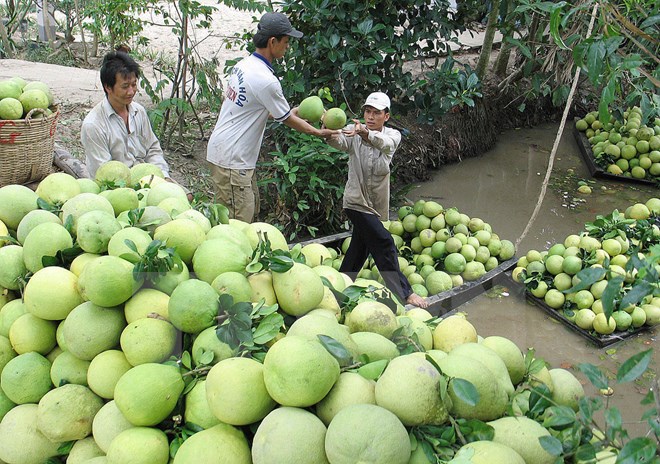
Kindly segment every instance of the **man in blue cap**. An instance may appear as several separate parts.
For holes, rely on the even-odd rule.
[[[283,13],[270,12],[263,14],[253,39],[256,51],[235,65],[229,77],[224,100],[217,123],[207,145],[207,159],[211,164],[211,172],[217,195],[216,200],[229,208],[230,217],[250,223],[257,215],[259,210],[259,199],[255,170],[267,121],[269,117],[300,132],[326,138],[339,132],[327,129],[318,129],[294,114],[283,94],[282,87],[272,68],[272,62],[283,57],[288,49],[290,37],[301,38],[303,34],[292,27],[288,18]]]

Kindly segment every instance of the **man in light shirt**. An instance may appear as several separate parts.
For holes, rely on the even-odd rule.
[[[105,55],[100,72],[100,76],[105,98],[94,107],[84,119],[81,129],[81,141],[85,151],[85,163],[92,179],[101,165],[109,160],[117,160],[130,167],[139,163],[150,163],[158,166],[169,181],[169,167],[164,158],[160,144],[152,128],[144,107],[133,100],[137,92],[137,83],[140,70],[139,65],[124,51],[113,51]]]
[[[235,65],[229,77],[222,106],[217,123],[209,140],[207,150],[207,159],[211,164],[211,173],[216,192],[216,200],[229,208],[230,217],[251,223],[259,211],[259,199],[255,170],[267,121],[270,117],[297,131],[325,138],[339,132],[327,129],[318,129],[299,117],[290,107],[283,94],[282,87],[272,68],[272,62],[283,57],[288,48],[290,37],[300,38],[304,35],[292,27],[287,17],[283,13],[270,12],[263,14],[253,39],[256,51]]]
[[[343,199],[343,209],[353,225],[353,231],[349,247],[342,261],[340,271],[354,278],[362,268],[369,255],[374,259],[376,265],[388,288],[406,303],[423,308],[429,307],[427,300],[414,293],[406,277],[399,268],[397,250],[392,236],[382,223],[389,219],[390,177],[390,167],[393,156],[401,141],[401,135],[399,131],[384,125],[390,118],[390,99],[384,92],[374,92],[368,96],[364,104],[364,124],[355,118],[354,124],[346,127],[342,133],[334,136],[328,140],[328,144],[349,154],[349,171]]]

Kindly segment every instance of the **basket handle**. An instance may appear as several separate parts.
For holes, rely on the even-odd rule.
[[[34,119],[34,115],[39,114],[46,115],[46,111],[44,109],[40,108],[33,108],[33,109],[29,111],[26,115],[24,119],[28,124]]]

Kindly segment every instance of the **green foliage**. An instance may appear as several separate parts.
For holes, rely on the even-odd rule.
[[[294,131],[284,127],[281,132],[276,132],[276,148],[260,166],[260,184],[264,202],[270,206],[270,215],[267,222],[280,224],[289,241],[301,236],[314,236],[335,233],[342,228],[343,220],[341,214],[342,198],[348,170],[347,165],[348,155],[327,145],[322,139]]]
[[[474,73],[469,65],[456,66],[456,62],[450,55],[440,67],[426,73],[423,79],[417,80],[406,92],[414,102],[415,106],[419,111],[419,120],[430,123],[455,108],[460,108],[464,106],[474,107],[476,98],[482,98],[481,85],[478,76]]]
[[[463,30],[464,26],[451,19],[447,15],[448,2],[424,0],[383,2],[355,0],[305,0],[301,1],[283,0],[281,9],[290,16],[295,27],[305,34],[304,40],[292,41],[291,50],[284,65],[285,71],[283,82],[286,94],[298,100],[307,96],[309,89],[330,86],[334,95],[341,95],[350,108],[357,108],[367,95],[375,89],[386,92],[404,106],[409,106],[411,98],[406,92],[413,84],[414,78],[410,68],[404,68],[404,64],[414,60],[437,57],[440,53],[448,51],[450,38],[453,32]]]

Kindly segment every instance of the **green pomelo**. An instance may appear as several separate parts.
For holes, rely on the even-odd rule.
[[[526,464],[524,459],[513,449],[505,445],[496,442],[483,440],[471,442],[461,447],[456,454],[454,459],[458,460],[463,458],[467,459],[474,464]]]
[[[49,86],[43,82],[39,81],[31,81],[24,84],[21,91],[25,92],[29,90],[37,89],[42,91],[48,98],[48,106],[53,105],[54,99],[51,91]]]
[[[87,264],[93,260],[100,257],[101,255],[89,253],[82,253],[75,258],[71,263],[70,267],[70,271],[78,277],[79,277],[82,271],[86,264]]]
[[[140,287],[142,282],[133,280],[133,264],[115,256],[102,256],[86,264],[78,280],[78,289],[83,298],[99,306],[106,307],[113,307],[121,304],[128,300]]]
[[[35,88],[28,90],[24,90],[21,94],[18,99],[22,105],[24,113],[28,113],[34,109],[47,109],[50,105],[48,95],[41,90]]]
[[[444,263],[445,268],[447,273],[454,274],[459,274],[463,272],[467,263],[466,259],[461,253],[454,252],[446,256]]]
[[[127,187],[104,191],[108,193],[104,196],[111,204],[113,208],[115,217],[122,212],[138,208],[139,205],[138,194],[134,189]]]
[[[293,316],[300,316],[317,307],[323,298],[324,294],[324,288],[323,283],[319,275],[312,270],[309,266],[299,263],[294,263],[292,268],[287,271],[282,273],[276,272],[272,274],[273,280],[273,286],[280,308],[286,313]]]
[[[264,382],[264,365],[254,359],[239,357],[233,357],[221,361],[212,367],[206,379],[206,395],[209,407],[215,417],[224,423],[237,426],[248,425],[262,420],[276,405],[275,401],[270,397]]]
[[[260,424],[255,434],[252,446],[252,459],[255,464],[284,464],[308,462],[321,464],[328,463],[325,452],[325,445],[326,427],[317,416],[303,409],[288,407],[282,407],[271,412]]]
[[[20,85],[16,82],[10,79],[0,81],[0,100],[8,99],[12,99],[17,100],[22,93],[22,89]],[[17,118],[12,119],[19,119],[22,114],[22,105],[21,107],[21,115]],[[10,119],[4,117],[0,116],[3,119]]]
[[[252,460],[248,443],[243,433],[234,427],[229,425],[220,423],[208,429],[195,434],[184,442],[177,452],[172,464],[214,464],[218,462],[218,456],[222,456],[222,460],[223,464],[251,464]]]
[[[325,444],[326,455],[329,461],[333,464],[375,463],[384,464],[407,464],[411,454],[411,445],[407,430],[396,416],[386,409],[375,405],[362,404],[349,406],[343,409],[334,417],[327,430]]]
[[[264,299],[265,305],[272,305],[277,303],[277,300],[273,286],[272,277],[272,273],[269,271],[262,271],[256,274],[251,274],[247,277],[252,289],[252,295],[251,300],[253,303],[257,303]]]
[[[335,289],[335,290],[342,291],[346,288],[346,283],[340,272],[336,269],[331,266],[325,265],[314,266],[313,270],[321,277],[325,277]]]
[[[251,302],[252,288],[246,276],[240,272],[228,271],[217,276],[213,281],[211,285],[219,295],[228,294],[232,296],[234,302]]]
[[[40,210],[33,210],[26,214],[20,222],[16,231],[16,238],[22,245],[30,231],[39,224],[48,223],[53,223],[62,225],[62,223],[58,216],[48,211],[38,209]]]
[[[488,368],[495,377],[503,390],[510,396],[514,394],[514,387],[511,380],[505,363],[495,351],[486,346],[481,343],[464,343],[453,348],[449,354],[454,356],[454,354],[467,357],[482,362]]]
[[[203,355],[207,352],[213,352],[213,359],[206,364],[212,365],[236,355],[235,351],[227,344],[219,339],[216,333],[216,329],[215,325],[202,330],[195,338],[191,351],[193,360],[195,364],[200,363]]]
[[[423,321],[404,315],[396,317],[398,325],[402,328],[401,335],[417,340],[419,344],[423,347],[425,351],[431,350],[433,347],[433,337],[431,329]]]
[[[107,185],[113,188],[118,186],[123,187],[130,186],[131,184],[130,168],[120,161],[112,160],[104,163],[99,167],[95,174],[95,180],[101,185]]]
[[[58,449],[62,443],[53,442],[43,435],[37,428],[38,406],[34,404],[24,404],[14,408],[7,413],[0,424],[0,460],[12,464],[42,464],[50,458],[58,455]]]
[[[84,214],[78,219],[77,228],[77,240],[78,244],[85,252],[97,254],[105,253],[108,248],[108,244],[111,238],[114,234],[122,229],[121,225],[116,219],[114,215],[103,211],[91,211]]]
[[[93,418],[92,427],[92,431],[94,439],[103,453],[106,453],[115,437],[124,431],[134,427],[122,414],[114,401],[110,401],[103,405]]]
[[[179,265],[168,271],[164,275],[160,275],[154,278],[153,283],[154,288],[168,295],[170,295],[179,284],[184,281],[189,280],[190,274],[187,266],[182,261]]]
[[[164,174],[161,168],[153,164],[149,163],[138,163],[131,166],[130,171],[131,179],[133,183],[146,176],[151,175],[164,179]]]
[[[434,348],[444,351],[448,353],[455,347],[464,343],[477,342],[477,335],[476,330],[472,324],[463,317],[458,315],[452,315],[441,321],[436,327],[433,332],[433,336]]]
[[[323,123],[325,127],[332,130],[336,130],[341,129],[346,125],[347,117],[344,111],[340,108],[331,108],[324,113],[323,118]]]
[[[350,312],[346,322],[351,332],[372,332],[377,333],[389,339],[398,327],[395,315],[387,305],[376,301],[366,300],[356,305],[354,309]]]
[[[107,464],[167,464],[169,461],[169,445],[167,435],[159,429],[148,427],[135,427],[126,430],[117,435],[110,445],[107,452]]]
[[[0,268],[0,287],[12,290],[18,290],[22,288],[23,282],[26,279],[28,272],[24,262],[24,251],[23,247],[16,245],[7,245],[0,248],[0,260],[3,264]]]
[[[341,316],[341,308],[335,296],[330,288],[324,286],[324,294],[323,298],[319,304],[318,304],[316,309],[325,309],[331,311],[335,315],[335,319],[339,320]]]
[[[134,366],[147,363],[159,363],[168,359],[174,352],[177,340],[177,332],[174,326],[170,322],[155,318],[147,317],[135,321],[127,325],[122,332],[120,339],[120,345],[128,361]]]
[[[114,399],[120,411],[131,423],[137,426],[155,426],[171,414],[184,388],[184,381],[178,368],[170,365],[148,363],[133,367],[120,378],[115,387]]]
[[[58,251],[73,247],[73,239],[67,230],[61,225],[54,223],[43,223],[32,229],[25,239],[23,247],[23,255],[26,268],[31,272],[35,273],[44,267],[42,260],[43,257],[55,257]]]
[[[0,423],[5,415],[17,405],[9,399],[4,392],[0,388]]]
[[[9,229],[16,230],[20,222],[27,213],[38,208],[37,204],[38,196],[34,191],[25,186],[12,184],[0,188],[0,219]]]
[[[554,402],[561,406],[567,406],[577,412],[579,407],[578,404],[579,400],[585,396],[584,389],[578,379],[570,372],[564,369],[557,368],[555,369],[550,369],[549,373],[552,379],[553,387],[552,398]]]
[[[87,383],[90,389],[99,396],[106,399],[113,399],[116,384],[121,377],[129,370],[133,367],[128,361],[124,353],[118,350],[107,350],[100,353],[92,359],[87,371]]]
[[[507,338],[499,336],[488,336],[482,342],[482,344],[487,347],[496,352],[500,358],[504,361],[512,383],[515,385],[519,384],[523,379],[526,368],[525,365],[524,357],[517,345]]]
[[[66,461],[66,464],[89,464],[88,461],[97,457],[105,457],[105,454],[96,443],[93,437],[88,437],[81,440],[77,440],[72,446]]]
[[[40,318],[48,320],[62,320],[77,306],[83,302],[82,298],[77,289],[77,278],[75,274],[64,268],[53,266],[40,269],[30,279],[24,290],[24,300],[27,311]]]
[[[655,305],[651,304],[645,304],[640,307],[646,315],[645,321],[645,325],[654,326],[660,324],[660,306]]]
[[[493,441],[510,447],[522,457],[526,463],[543,464],[550,464],[554,463],[556,458],[543,448],[539,442],[539,438],[545,436],[550,436],[550,433],[541,425],[537,422],[526,417],[504,417],[487,423],[495,429]]]
[[[167,294],[158,290],[149,288],[142,288],[131,297],[124,305],[124,312],[127,323],[132,323],[139,319],[145,318],[152,314],[157,315],[169,321],[168,307],[170,296]]]
[[[211,230],[207,232],[206,239],[209,240],[213,240],[217,239],[232,243],[242,250],[247,255],[251,255],[253,251],[250,241],[247,235],[237,228],[226,224],[219,224],[211,228]]]
[[[211,285],[204,281],[195,279],[189,279],[179,284],[174,290],[171,295],[168,306],[169,321],[178,329],[188,333],[198,333],[214,324],[219,308],[218,295]]]
[[[308,266],[313,268],[322,264],[327,259],[332,259],[329,249],[325,245],[318,243],[312,243],[306,245],[302,247],[301,252],[305,257],[305,261]]]
[[[65,173],[59,172],[50,174],[41,181],[35,192],[43,200],[52,205],[62,205],[68,200],[80,194],[80,186],[74,177]]]
[[[219,419],[214,416],[207,400],[206,385],[206,380],[200,378],[192,388],[185,396],[184,422],[188,424],[194,424],[205,429],[210,428],[220,423]]]
[[[54,322],[42,319],[29,313],[26,313],[17,318],[11,326],[9,332],[9,339],[14,350],[18,355],[30,352],[36,352],[45,356],[55,347],[56,341],[55,333],[56,331],[56,325]]]
[[[189,209],[176,215],[173,219],[186,219],[191,220],[196,223],[201,227],[205,234],[208,234],[212,228],[210,220],[201,212],[193,209]]]
[[[318,341],[310,340],[300,336],[287,336],[274,343],[267,353],[264,362],[264,381],[269,394],[272,398],[283,406],[308,407],[320,401],[330,390],[338,378],[340,371],[338,362]]]
[[[98,184],[94,180],[86,178],[79,178],[76,179],[79,184],[81,190],[81,194],[85,193],[100,194],[100,188]]]
[[[314,95],[306,98],[301,101],[298,107],[298,116],[312,124],[320,121],[324,111],[323,103],[320,97]]]
[[[90,361],[78,359],[68,351],[64,351],[56,357],[52,363],[50,374],[53,385],[58,386],[66,384],[73,384],[87,386],[87,375],[90,364]]]
[[[134,259],[139,259],[139,256],[144,254],[148,246],[152,241],[152,239],[146,231],[135,227],[127,227],[114,233],[108,242],[107,247],[107,253],[112,256],[123,257],[126,255],[130,255]],[[135,246],[137,250],[137,253],[127,246],[126,240],[130,240]]]
[[[391,360],[385,370],[376,383],[375,392],[376,404],[394,413],[405,426],[441,425],[448,421],[448,413],[447,406],[438,393],[446,381],[435,367],[427,360],[413,355],[403,355]]]
[[[52,387],[50,376],[51,363],[44,357],[38,353],[34,352],[29,352],[15,357],[8,362],[0,374],[0,387],[8,398],[13,402],[17,404],[32,403],[37,403]]]
[[[4,336],[0,336],[0,373],[2,370],[9,361],[17,356],[17,354],[12,348],[10,340]]]
[[[450,354],[437,362],[443,374],[450,377],[463,379],[473,384],[479,395],[477,403],[473,406],[459,397],[451,386],[451,380],[448,392],[453,404],[450,413],[456,416],[467,419],[492,420],[503,416],[508,402],[508,396],[502,388],[496,378],[484,363],[474,359],[459,355]]]
[[[62,336],[68,350],[79,359],[91,361],[97,355],[118,345],[121,333],[126,325],[123,313],[119,308],[109,308],[98,306],[91,302],[85,302],[73,309],[63,323]]]
[[[446,273],[442,271],[433,271],[426,277],[425,281],[425,285],[430,295],[434,295],[452,289],[452,281],[450,276]]]
[[[103,400],[85,386],[73,384],[67,384],[52,390],[42,397],[38,405],[37,427],[49,439],[54,442],[62,442],[82,439],[91,434],[93,418],[103,405]]]
[[[105,197],[91,193],[81,193],[66,201],[62,207],[61,219],[65,222],[72,221],[72,229],[76,234],[79,218],[86,213],[94,211],[102,211],[114,217],[114,211],[112,205]]]
[[[249,225],[249,229],[256,233],[257,241],[254,241],[255,235],[249,235],[250,242],[253,249],[257,247],[259,240],[269,240],[271,244],[271,249],[277,249],[285,251],[288,251],[288,244],[282,232],[274,226],[268,223],[262,222],[254,222]]]
[[[350,372],[343,372],[328,394],[315,406],[315,410],[318,417],[327,426],[338,412],[346,407],[356,404],[376,404],[375,389],[375,381],[367,379],[358,373]]]
[[[250,257],[245,251],[235,244],[221,240],[213,239],[204,241],[198,246],[192,259],[193,270],[199,279],[211,284],[216,277],[221,274],[228,271],[241,272],[245,272],[245,267],[249,263]]]
[[[21,299],[16,299],[5,304],[0,310],[0,336],[9,337],[9,330],[14,321],[27,312],[24,304]]]
[[[150,188],[147,198],[147,206],[157,206],[164,200],[168,198],[177,198],[187,203],[188,202],[187,195],[184,189],[177,184],[170,182],[163,182]]]
[[[332,338],[338,342],[352,354],[356,359],[359,355],[359,351],[356,343],[352,339],[347,326],[338,323],[336,318],[329,318],[316,314],[306,314],[292,323],[287,332],[287,336],[300,336],[312,340],[318,340],[318,335],[324,335]]]
[[[157,207],[165,211],[172,217],[178,216],[183,212],[190,210],[191,206],[187,199],[185,200],[181,198],[177,197],[169,197],[158,203]]]
[[[146,230],[152,236],[156,228],[171,221],[172,219],[166,211],[156,206],[146,206],[139,209],[143,211],[138,221],[134,226]]]

